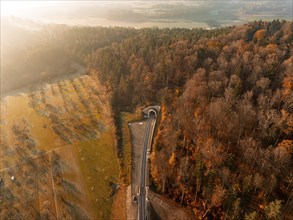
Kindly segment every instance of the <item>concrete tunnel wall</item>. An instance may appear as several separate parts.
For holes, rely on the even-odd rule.
[[[157,113],[155,109],[152,109],[148,110],[148,116],[157,116]]]

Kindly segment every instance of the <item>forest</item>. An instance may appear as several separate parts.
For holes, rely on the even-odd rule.
[[[116,116],[123,111],[131,112],[141,107],[152,104],[158,104],[163,106],[151,156],[151,167],[152,187],[156,192],[166,195],[195,215],[207,219],[293,219],[293,213],[293,92],[293,22],[275,20],[270,22],[256,21],[245,25],[221,28],[211,30],[174,28],[170,29],[148,28],[141,29],[125,28],[76,27],[52,26],[46,27],[39,32],[41,37],[20,55],[18,66],[5,62],[2,81],[15,82],[20,72],[28,82],[41,79],[43,70],[48,70],[49,76],[66,71],[69,72],[73,62],[95,71],[101,83],[111,90],[111,104]],[[28,65],[38,59],[42,60],[39,66]],[[64,69],[60,72],[56,71],[60,66]],[[8,61],[11,54],[5,54]]]
[[[162,117],[151,158],[151,172],[154,188],[159,192],[165,194],[190,210],[197,216],[204,216],[209,219],[290,219],[293,215],[292,181],[293,175],[292,157],[293,147],[292,135],[293,123],[293,95],[292,91],[293,77],[292,23],[279,21],[267,22],[261,21],[238,27],[219,29],[208,31],[203,30],[167,29],[142,30],[138,35],[104,49],[92,57],[91,66],[100,70],[100,80],[112,86],[113,90],[112,106],[116,111],[131,110],[135,107],[152,103],[160,103],[163,107]]]

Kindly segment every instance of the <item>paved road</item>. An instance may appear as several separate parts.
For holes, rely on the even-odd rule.
[[[147,189],[148,191],[147,183],[147,179],[149,174],[148,169],[148,162],[147,158],[149,154],[151,147],[152,140],[154,128],[155,127],[156,119],[155,117],[151,117],[147,119],[146,124],[143,140],[142,153],[140,176],[139,186],[138,205],[138,219],[141,220],[145,220],[147,217]]]

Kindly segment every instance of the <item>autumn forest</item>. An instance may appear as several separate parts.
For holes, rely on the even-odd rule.
[[[210,30],[177,28],[146,28],[140,29],[113,27],[109,28],[95,27],[72,27],[60,25],[49,25],[34,33],[28,32],[22,34],[23,39],[21,46],[11,42],[4,34],[3,39],[10,49],[3,48],[5,61],[1,66],[2,78],[6,85],[1,88],[3,94],[24,87],[28,82],[32,85],[48,81],[52,78],[62,76],[63,73],[74,74],[82,67],[86,68],[88,73],[94,74],[110,93],[114,120],[119,129],[118,117],[121,112],[134,112],[148,105],[158,105],[162,107],[151,154],[151,188],[156,192],[167,196],[186,209],[194,216],[201,216],[205,219],[293,219],[293,42],[293,22],[275,20],[270,22],[258,21],[243,25],[219,28]],[[117,129],[116,133],[118,142],[117,149],[121,151],[121,135]],[[10,61],[17,56],[17,64]]]

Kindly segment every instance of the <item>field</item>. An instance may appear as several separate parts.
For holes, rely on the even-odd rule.
[[[34,219],[38,218],[51,219],[107,219],[111,216],[113,195],[117,187],[118,176],[119,170],[115,147],[114,124],[106,88],[100,85],[94,76],[84,76],[78,78],[43,86],[41,90],[17,96],[6,97],[1,102],[1,119],[0,123],[1,129],[0,164],[0,219]]]
[[[132,155],[131,136],[130,137],[129,123],[141,119],[141,115],[140,111],[136,111],[135,113],[123,112],[119,114],[119,129],[121,129],[122,138],[121,147],[121,155],[119,159],[120,165],[120,182],[123,183],[115,196],[113,203],[115,207],[112,214],[111,219],[115,220],[119,219],[126,219],[128,214],[127,211],[127,206],[131,205],[127,203],[127,188],[131,183],[131,177]]]

